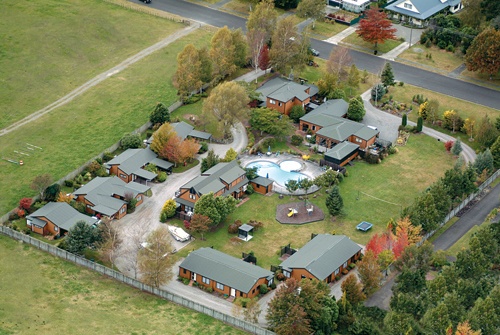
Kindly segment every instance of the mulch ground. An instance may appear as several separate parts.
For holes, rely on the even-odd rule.
[[[314,222],[324,220],[325,216],[322,210],[318,207],[314,205],[313,211],[309,214],[308,214],[304,201],[296,202],[278,205],[276,211],[276,220],[283,224],[302,224]],[[287,215],[290,213],[289,207],[297,210],[297,214],[290,216]],[[309,209],[312,205],[310,203],[307,207]]]

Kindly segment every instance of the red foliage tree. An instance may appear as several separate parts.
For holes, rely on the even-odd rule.
[[[270,64],[269,49],[268,45],[266,44],[261,50],[259,57],[259,68],[262,70],[266,70],[268,69]]]
[[[397,29],[392,27],[392,23],[384,12],[380,12],[377,8],[373,8],[366,11],[366,18],[360,20],[359,25],[356,32],[363,40],[370,43],[374,43],[375,54],[377,53],[377,49],[378,43],[384,43],[388,39],[395,39],[396,37],[395,33]]]
[[[454,143],[454,141],[450,140],[446,142],[445,143],[444,145],[447,152],[450,152],[452,147]]]
[[[181,145],[182,141],[180,137],[176,136],[172,136],[172,137],[168,139],[168,140],[163,148],[160,153],[160,156],[174,163],[174,166],[177,166],[178,163],[182,162],[181,147]]]
[[[366,245],[366,251],[372,251],[375,257],[376,257],[384,250],[392,250],[392,246],[393,242],[392,234],[389,232],[385,233],[379,234],[378,233],[374,234],[367,244]]]
[[[394,255],[396,259],[401,255],[405,248],[409,245],[409,241],[407,232],[405,230],[401,230],[396,237],[392,250]]]
[[[29,210],[32,204],[32,199],[30,198],[22,198],[19,203],[19,208],[26,210]]]

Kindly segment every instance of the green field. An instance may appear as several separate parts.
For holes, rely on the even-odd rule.
[[[0,235],[0,330],[0,334],[34,334],[38,335],[63,333],[74,334],[229,334],[246,334],[212,318],[142,292],[103,276],[52,256],[29,246]]]
[[[111,68],[134,54],[168,36],[173,32],[185,26],[163,19],[126,9],[100,0],[52,0],[32,1],[0,1],[0,129],[50,104],[97,75]]]
[[[16,206],[20,198],[35,195],[28,185],[35,176],[48,172],[57,180],[78,167],[116,142],[126,133],[132,131],[147,122],[149,114],[159,100],[170,106],[177,98],[171,79],[175,68],[177,54],[188,42],[200,46],[209,42],[208,32],[201,30],[183,38],[138,62],[116,75],[111,77],[64,106],[0,138],[0,153],[2,157],[23,159],[25,164],[20,166],[0,160],[1,175],[0,186],[4,194],[0,199],[0,213],[5,213]],[[26,151],[26,142],[42,147],[44,149],[33,152],[30,157],[21,157],[15,156],[14,150]]]
[[[214,233],[205,234],[206,241],[197,240],[178,253],[182,256],[186,256],[188,252],[206,246],[210,246],[239,258],[242,252],[254,251],[260,266],[268,269],[271,264],[278,265],[279,248],[289,243],[295,248],[300,247],[310,239],[311,233],[328,233],[345,234],[358,243],[365,244],[374,232],[383,232],[389,219],[399,217],[401,208],[410,205],[417,194],[422,191],[441,176],[445,170],[452,167],[454,159],[446,153],[441,143],[424,135],[412,135],[407,145],[399,148],[399,154],[390,156],[377,165],[370,165],[362,161],[356,161],[355,165],[347,168],[349,175],[340,185],[346,216],[332,221],[328,214],[325,204],[326,194],[320,190],[316,198],[309,196],[309,201],[324,211],[326,220],[298,226],[282,225],[275,220],[276,205],[298,201],[296,197],[291,198],[287,196],[280,200],[277,194],[268,197],[257,194],[250,196],[250,200],[239,207],[228,217],[225,224]],[[256,220],[264,223],[264,228],[256,232],[253,239],[247,242],[237,242],[230,239],[235,236],[227,233],[227,225],[237,219],[245,222]],[[356,224],[365,220],[375,224],[369,233],[358,232],[355,228]],[[431,161],[433,162],[431,168],[424,168]]]

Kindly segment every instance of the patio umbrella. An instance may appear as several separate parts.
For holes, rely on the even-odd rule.
[[[269,173],[267,173],[266,178],[269,178]]]
[[[269,144],[268,151],[269,152],[271,152],[271,148]]]

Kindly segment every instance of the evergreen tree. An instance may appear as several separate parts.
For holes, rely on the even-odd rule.
[[[422,132],[423,126],[423,118],[421,117],[420,116],[417,120],[417,132]]]
[[[457,139],[454,143],[451,149],[451,153],[456,156],[459,156],[463,149],[461,143],[460,138],[457,138]]]
[[[383,84],[379,83],[374,86],[371,91],[371,96],[373,101],[377,102],[382,99],[382,97],[386,94],[386,90]]]
[[[351,98],[353,99],[350,99],[348,108],[347,113],[347,118],[354,121],[358,122],[362,120],[366,113],[363,102],[360,102],[360,100],[356,98]]]
[[[213,149],[212,149],[208,151],[207,157],[202,159],[201,167],[201,171],[202,173],[208,170],[212,167],[216,165],[220,162],[220,157],[217,155],[215,153]]]
[[[490,149],[487,149],[483,152],[478,154],[475,161],[473,165],[475,169],[477,174],[479,175],[485,170],[486,170],[488,174],[492,173],[494,169],[494,159]]]
[[[491,153],[493,157],[494,163],[494,168],[496,169],[500,168],[500,135],[495,141],[491,147]]]
[[[388,62],[386,63],[381,75],[381,80],[385,87],[388,88],[388,86],[394,86],[395,84],[394,75],[393,73],[391,64]]]
[[[170,113],[167,107],[163,104],[164,103],[158,102],[153,110],[150,115],[150,121],[152,125],[158,124],[162,124],[166,122],[170,122]]]
[[[334,216],[339,214],[342,212],[343,206],[343,200],[340,194],[338,186],[335,185],[332,189],[328,196],[326,200],[326,205],[328,209],[330,214]]]
[[[407,124],[407,115],[405,112],[402,117],[402,125],[404,128]]]

